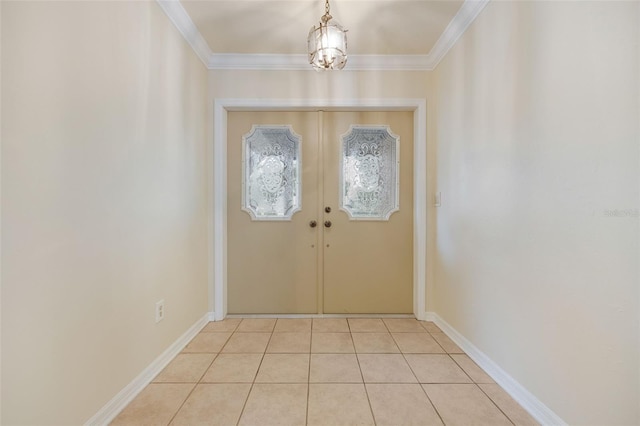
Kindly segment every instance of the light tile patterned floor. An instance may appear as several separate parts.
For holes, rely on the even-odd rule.
[[[407,319],[353,319],[324,318],[320,319],[232,319],[209,323],[163,371],[114,420],[113,425],[297,425],[335,426],[340,425],[536,425],[535,420],[511,398],[453,342],[433,323]]]

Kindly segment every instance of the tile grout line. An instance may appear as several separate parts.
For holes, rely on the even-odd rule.
[[[439,418],[443,425],[446,425],[442,416],[433,402],[429,396],[423,384],[419,384],[420,387],[423,393],[424,393],[435,412]]]
[[[363,386],[367,400],[370,411],[375,426],[377,423],[368,392],[361,366],[359,356],[358,358],[358,353],[355,346],[355,342],[353,338],[353,332],[351,329],[351,323],[347,320],[348,327],[350,331],[350,335],[352,343],[354,347],[354,355],[355,355]]]
[[[362,370],[359,357],[358,358],[358,354],[356,351],[355,355],[358,366],[362,380],[363,388],[364,386],[365,393],[372,417],[375,425],[377,424],[375,417],[375,416],[369,396],[366,384]]]
[[[449,357],[465,374],[471,380],[472,384],[476,386],[498,409],[511,423],[515,425],[515,423],[498,405],[479,385],[463,367],[451,356],[452,354],[444,348],[444,346],[434,337],[432,332],[425,327],[424,328],[436,342],[444,351]],[[441,416],[436,407],[433,403],[429,397],[427,392],[421,384],[423,391],[433,406],[444,425],[444,421]],[[461,354],[466,355],[465,351],[453,354]],[[482,370],[485,374],[484,370]]]
[[[311,362],[311,358],[313,342],[313,332],[315,319],[312,319],[311,324],[310,344],[309,349],[309,363],[308,367],[307,386],[307,403],[306,410],[305,425],[308,426],[309,418],[309,412],[310,390],[310,384],[311,386],[310,380]]]
[[[233,334],[233,331],[223,345],[218,353],[215,353],[215,355],[208,366],[204,370],[199,379],[195,382],[193,387],[187,396],[184,400],[180,405],[167,424],[170,425],[175,419],[177,415],[181,410],[184,406],[186,402],[191,396],[193,394],[208,370],[210,369],[213,363],[217,358],[221,351]],[[195,336],[197,337],[202,331]]]
[[[478,388],[498,409],[514,426],[515,424],[515,423],[502,409],[482,388],[479,384],[475,383]]]
[[[311,324],[310,344],[309,349],[309,359],[307,375],[307,396],[306,403],[305,422],[305,426],[308,426],[309,418],[309,411],[310,389],[310,381],[311,361],[311,357],[313,341],[313,327],[314,319],[312,319]]]
[[[365,391],[371,412],[374,420],[374,424],[377,424],[375,413],[372,406],[368,391],[367,383],[364,380],[364,375],[362,371],[359,358],[357,354],[356,355],[363,380]],[[398,351],[402,354],[402,352],[399,347],[392,334],[391,335],[391,331],[383,318],[382,322],[385,327]],[[355,343],[354,348],[355,350]],[[404,354],[403,357],[404,360]]]
[[[237,421],[235,426],[238,426],[244,413],[249,398],[256,383],[257,376],[260,370],[260,368],[264,360],[264,357],[266,353],[267,348],[270,342],[273,335],[273,331],[275,328],[275,322],[270,334],[269,339],[266,344],[259,364],[255,374],[248,393]],[[245,320],[243,319],[238,325],[236,329],[240,327],[240,324]],[[234,332],[232,335],[236,333]]]
[[[476,384],[476,383],[466,370],[460,365],[459,365],[451,355],[450,353],[446,353],[446,354],[451,361],[459,368],[470,381],[471,384]]]
[[[193,393],[197,387],[198,383],[194,383],[193,385],[194,385],[190,392],[189,393],[173,415],[169,420],[167,424],[168,425],[170,425],[173,421],[184,405],[189,398]]]
[[[498,405],[479,385],[464,368],[463,366],[459,363],[451,356],[452,354],[447,352],[447,354],[452,361],[460,368],[471,381],[471,384],[475,385],[493,404],[511,423],[515,425],[515,424],[511,419]],[[467,355],[463,351],[462,355]],[[458,352],[456,355],[460,355]],[[480,369],[485,373],[484,370]]]
[[[406,359],[404,352],[403,356],[409,367],[412,372],[416,378],[417,381],[420,388],[426,397],[438,417],[444,426],[446,424],[442,416],[424,388],[424,384],[420,383],[420,381],[417,376],[410,363]],[[433,336],[431,334],[425,327],[425,331],[427,331],[430,336],[442,350],[446,353],[446,352]]]
[[[401,353],[410,370],[416,379],[418,385],[427,399],[427,400],[442,423],[443,425],[447,425],[446,424],[440,413],[426,391],[422,383],[421,383],[411,365],[406,358],[406,354],[401,350]],[[421,325],[424,329],[429,335],[444,352],[444,353],[448,355],[446,351],[424,326]],[[394,341],[400,350],[399,345],[391,333],[391,335]]]

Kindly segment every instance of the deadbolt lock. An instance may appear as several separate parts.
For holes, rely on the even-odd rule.
[[[325,211],[326,213],[330,213],[332,209],[330,208],[332,207],[327,206],[326,208],[325,206]]]

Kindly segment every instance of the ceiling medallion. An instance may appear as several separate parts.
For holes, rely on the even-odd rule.
[[[342,27],[337,21],[333,20],[330,14],[330,9],[329,0],[325,0],[325,13],[321,18],[318,26],[314,26],[310,29],[308,37],[308,52],[310,64],[317,70],[322,70],[343,69],[347,61],[347,30]]]

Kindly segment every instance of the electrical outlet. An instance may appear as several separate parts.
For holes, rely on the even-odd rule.
[[[164,307],[164,300],[159,300],[161,301],[156,302],[155,309],[155,322],[157,323],[164,319],[164,312],[165,314]]]

